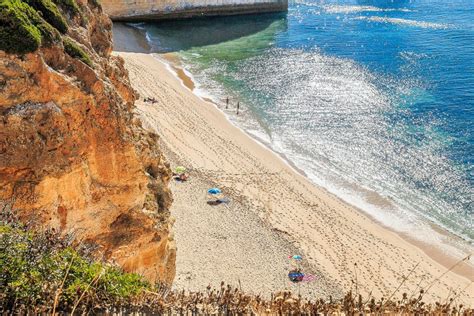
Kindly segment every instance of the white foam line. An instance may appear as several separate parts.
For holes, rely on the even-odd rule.
[[[372,6],[349,6],[335,5],[332,5],[328,6],[323,6],[324,10],[329,13],[346,13],[371,12],[412,12],[411,10],[403,8],[390,8],[386,9]]]
[[[150,36],[146,30],[145,32],[145,37],[150,48],[151,46],[152,48],[152,41]]]
[[[145,30],[145,26],[144,28],[145,22],[140,22],[138,23],[126,23],[126,25],[136,28],[136,29]]]
[[[365,5],[325,5],[317,3],[310,2],[304,1],[295,1],[296,4],[299,4],[314,7],[320,7],[325,11],[329,13],[343,13],[347,14],[351,13],[368,12],[413,12],[415,11],[407,8],[382,8],[373,6]]]
[[[360,16],[359,17],[355,17],[354,20],[365,20],[373,22],[387,23],[396,24],[406,25],[424,28],[441,29],[446,29],[451,27],[451,25],[447,24],[427,22],[423,21],[418,21],[399,18],[393,18],[373,16],[372,17]]]

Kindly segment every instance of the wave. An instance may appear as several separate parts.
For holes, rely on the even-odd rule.
[[[399,18],[380,17],[376,16],[360,16],[353,19],[356,20],[365,20],[373,22],[386,23],[411,26],[423,28],[438,29],[447,29],[452,27],[451,25],[443,23],[437,23],[421,21],[417,21]]]
[[[395,9],[393,8],[389,9],[376,7],[372,6],[361,6],[351,5],[347,6],[337,5],[326,5],[328,6],[323,6],[324,10],[329,13],[341,13],[346,14],[364,12],[395,12],[393,11],[400,12],[412,12],[412,10],[404,8],[399,8]]]
[[[125,23],[126,25],[142,30],[146,30],[146,23],[144,22],[139,22],[133,23],[135,22],[128,22],[130,23]]]
[[[330,13],[334,13],[338,14],[340,13],[345,14],[365,12],[412,12],[414,11],[406,8],[382,8],[373,6],[365,5],[323,5],[305,1],[296,1],[294,3],[309,6],[314,6],[323,8],[325,12]]]

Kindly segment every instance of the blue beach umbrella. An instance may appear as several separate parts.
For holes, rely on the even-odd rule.
[[[212,188],[207,191],[210,194],[214,195],[222,193],[222,191],[220,189],[216,188]]]
[[[289,258],[296,260],[302,260],[302,256],[298,255],[294,255],[289,257]]]

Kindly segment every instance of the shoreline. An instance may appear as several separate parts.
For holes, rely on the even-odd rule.
[[[173,164],[177,162],[191,169],[191,182],[182,185],[172,184],[175,201],[172,207],[172,214],[177,216],[175,231],[178,246],[177,283],[186,288],[186,273],[191,272],[190,283],[204,287],[216,274],[235,281],[245,279],[246,289],[260,291],[262,283],[253,281],[260,278],[271,278],[281,281],[269,283],[268,288],[277,291],[282,289],[281,270],[288,264],[280,260],[288,255],[270,251],[271,242],[262,241],[262,245],[256,240],[270,231],[264,226],[281,235],[304,254],[307,261],[326,281],[340,289],[350,290],[357,273],[360,292],[364,295],[370,294],[379,297],[388,295],[402,282],[399,293],[411,293],[434,282],[425,300],[444,299],[453,291],[471,284],[469,280],[451,271],[443,275],[447,269],[397,234],[379,225],[363,213],[316,186],[303,176],[290,168],[282,159],[227,121],[224,114],[183,87],[183,83],[161,62],[149,54],[118,53],[125,59],[132,83],[142,97],[152,96],[158,99],[159,105],[153,106],[137,101],[138,110],[147,127],[156,130],[164,144],[177,159],[170,159]],[[192,182],[218,185],[228,195],[235,199],[236,210],[221,216],[217,208],[208,207],[204,195],[206,187],[194,188]],[[245,212],[260,219],[263,224],[250,221],[255,227],[244,230],[246,234],[236,229],[235,224],[227,223]],[[457,299],[463,302],[471,302],[474,294],[471,287]],[[252,278],[248,279],[247,265],[256,270]],[[403,282],[403,276],[415,268],[410,277]],[[238,218],[239,225],[249,225],[246,221]],[[268,256],[264,263],[253,259]],[[213,259],[196,257],[200,253]],[[215,231],[217,225],[227,225],[223,228]],[[267,269],[261,267],[268,264],[275,266]],[[324,293],[331,292],[330,288],[326,287]],[[195,247],[204,247],[201,253]],[[189,216],[195,218],[188,224]],[[214,247],[221,247],[216,254]],[[216,135],[211,140],[207,135]],[[319,282],[315,287],[322,286]]]
[[[388,229],[398,234],[411,243],[415,244],[419,247],[424,249],[426,245],[430,248],[436,247],[442,257],[451,257],[455,259],[451,260],[441,260],[444,262],[454,262],[461,254],[474,253],[474,244],[470,241],[435,222],[425,218],[422,220],[426,222],[426,229],[425,233],[435,233],[442,238],[441,246],[435,243],[409,234],[401,229],[387,225],[384,220],[377,218],[373,211],[368,211],[372,205],[378,207],[394,207],[390,199],[379,195],[377,192],[367,190],[362,186],[348,185],[359,194],[366,196],[367,200],[359,200],[359,195],[354,198],[349,195],[344,196],[341,192],[340,188],[332,187],[319,183],[315,180],[311,179],[311,176],[298,166],[284,153],[274,150],[270,144],[262,138],[254,134],[247,131],[233,121],[228,113],[221,108],[212,98],[196,92],[197,85],[195,84],[193,76],[188,72],[177,55],[173,52],[154,52],[147,39],[143,29],[121,23],[114,23],[114,34],[119,35],[117,43],[119,44],[116,50],[124,52],[136,52],[153,54],[160,58],[164,59],[169,71],[176,75],[184,86],[203,100],[216,106],[216,108],[224,114],[227,120],[261,145],[277,155],[297,172],[308,178],[315,185],[324,189],[338,198],[358,209],[379,224]],[[472,261],[471,265],[474,270],[474,261]],[[443,254],[448,251],[451,254]],[[384,210],[384,212],[389,212],[389,210]],[[429,253],[434,253],[431,249]],[[443,265],[450,266],[448,263]],[[126,50],[122,49],[127,46]]]
[[[405,240],[418,248],[435,261],[439,263],[448,269],[458,262],[461,258],[457,258],[450,254],[445,253],[441,247],[433,243],[426,242],[418,239],[406,233],[398,231],[394,228],[387,225],[381,221],[375,218],[361,208],[345,200],[326,188],[314,183],[303,169],[299,168],[283,153],[274,151],[265,141],[247,132],[232,122],[216,103],[210,99],[197,95],[200,98],[205,102],[211,103],[216,109],[224,114],[229,122],[244,133],[250,138],[279,158],[297,173],[301,175],[314,185],[332,195],[343,203],[346,203],[360,212],[367,216],[377,224],[398,235]],[[195,84],[192,77],[188,76],[183,66],[174,53],[165,53],[163,54],[151,54],[157,57],[158,61],[162,62],[170,67],[169,71],[174,73],[177,78],[182,82],[182,86],[194,94]],[[463,262],[456,267],[453,272],[474,282],[474,265],[472,264]],[[443,236],[452,240],[456,239],[467,244],[469,243],[461,237],[454,234],[446,230],[434,223],[429,223],[430,228]],[[458,245],[448,244],[451,247],[459,247]],[[464,248],[460,251],[468,251]]]

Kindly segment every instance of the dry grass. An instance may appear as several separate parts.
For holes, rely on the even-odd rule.
[[[235,315],[248,314],[271,315],[315,315],[322,314],[341,315],[353,315],[357,314],[372,315],[384,314],[393,315],[473,315],[474,310],[446,303],[426,304],[422,302],[423,290],[418,297],[408,300],[407,295],[403,294],[401,299],[388,301],[372,299],[366,301],[360,296],[356,297],[349,291],[342,300],[335,301],[319,299],[311,300],[296,296],[289,292],[283,292],[272,295],[270,300],[264,300],[259,296],[249,295],[232,286],[222,283],[220,289],[212,289],[208,287],[206,291],[193,293],[179,292],[171,292],[166,295],[159,295],[149,302],[147,309],[153,309],[158,305],[160,313],[181,314],[225,314]]]
[[[10,211],[3,207],[0,219],[0,314],[129,314],[146,315],[150,314],[211,315],[343,315],[474,315],[474,310],[455,303],[457,298],[466,288],[456,293],[452,293],[445,301],[431,304],[424,303],[423,299],[434,283],[438,281],[446,272],[415,294],[398,293],[398,290],[410,275],[403,279],[401,284],[392,292],[388,299],[364,298],[358,294],[357,286],[355,292],[350,291],[341,299],[306,298],[287,292],[274,293],[267,299],[243,292],[239,287],[233,287],[222,282],[219,288],[208,287],[201,292],[172,291],[167,287],[149,284],[139,276],[126,273],[105,263],[94,261],[90,252],[80,245],[73,246],[71,236],[65,236],[49,231],[33,233],[26,225],[20,224]],[[448,271],[469,258],[465,257]]]

